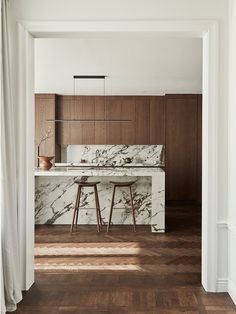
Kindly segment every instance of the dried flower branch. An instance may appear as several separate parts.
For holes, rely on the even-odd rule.
[[[52,137],[53,135],[53,133],[51,129],[51,126],[48,126],[47,130],[43,132],[43,129],[41,129],[41,136],[39,142],[36,142],[36,144],[39,148],[40,146],[40,145],[48,139]]]

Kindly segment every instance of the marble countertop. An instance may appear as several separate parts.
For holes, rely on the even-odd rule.
[[[35,176],[152,176],[158,173],[162,173],[164,172],[163,168],[159,167],[151,166],[136,166],[138,167],[132,166],[128,167],[128,166],[115,167],[105,166],[101,167],[95,166],[91,167],[87,166],[81,166],[79,167],[54,167],[49,170],[43,170],[36,168],[34,172]]]
[[[94,162],[92,163],[74,163],[76,162],[71,163],[67,162],[69,163],[55,163],[55,168],[62,167],[84,167],[99,167],[99,168],[103,167],[108,168],[106,167],[115,168],[125,167],[132,168],[130,167],[141,168],[139,167],[144,168],[149,167],[153,168],[164,167],[164,164],[151,164],[133,163],[129,163],[112,165],[108,164],[108,165],[101,163],[97,162],[99,163]]]

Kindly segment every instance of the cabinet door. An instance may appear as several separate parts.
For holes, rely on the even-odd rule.
[[[39,155],[50,156],[55,156],[55,121],[47,121],[55,119],[55,104],[56,94],[36,94],[35,97],[35,140],[36,144],[35,163],[36,167],[38,163],[37,160],[37,146],[45,135],[46,131],[47,133],[50,128],[50,137],[43,141],[40,146]]]
[[[95,144],[106,144],[106,123],[105,123],[102,121],[95,121]],[[103,96],[95,96],[95,120],[101,120],[105,119],[105,97]]]
[[[142,145],[151,143],[150,142],[150,119],[149,121],[150,114],[150,110],[149,97],[148,97],[138,96],[140,97],[136,97],[135,104],[135,121],[136,119],[135,128],[135,138],[136,138],[135,142],[137,145],[140,144]]]
[[[198,191],[197,185],[198,183],[198,105],[198,99],[197,95],[167,95],[166,98],[166,197],[167,201],[197,201]]]
[[[157,144],[160,145],[164,145],[165,143],[165,113],[164,96],[154,96],[150,97],[150,144],[153,145]]]
[[[95,132],[94,134],[95,128],[95,120],[94,122],[95,116],[95,98],[92,96],[83,96],[82,99],[82,119],[86,120],[90,120],[88,121],[80,123],[82,124],[82,144],[94,144],[95,140]]]
[[[67,120],[71,119],[71,118],[72,112],[71,114],[73,103],[74,105],[74,100],[72,96],[63,96],[59,95],[57,98],[57,109],[56,116],[58,120]],[[71,143],[71,123],[67,121],[62,121],[64,122],[57,122],[58,142],[59,145],[66,145]]]
[[[121,97],[117,96],[108,96],[106,100],[105,109],[106,120],[110,120],[114,119],[119,121],[111,122],[106,122],[106,144],[121,144],[121,121],[120,123],[121,115]]]
[[[126,120],[128,121],[121,122],[121,144],[131,145],[135,144],[135,97],[129,96],[125,97],[122,97],[121,110],[121,120]]]
[[[82,143],[82,123],[79,121],[75,122],[71,122],[67,123],[68,130],[70,133],[67,139],[68,143],[66,144],[75,145],[79,143]],[[83,111],[83,101],[82,97],[76,96],[66,96],[68,100],[71,99],[69,103],[70,109],[69,115],[71,120],[76,119],[74,120],[83,118],[82,117]]]

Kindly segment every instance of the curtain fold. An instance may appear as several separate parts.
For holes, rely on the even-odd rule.
[[[11,63],[10,52],[10,36],[8,16],[8,0],[1,0],[1,129],[0,133],[1,151],[0,175],[1,175],[0,191],[1,197],[1,258],[2,284],[4,289],[1,293],[1,310],[3,314],[6,311],[14,311],[18,302],[22,299],[20,275],[20,264],[19,253],[17,213],[17,178],[16,163],[17,159],[16,152],[15,113],[12,95],[11,72],[10,61]]]

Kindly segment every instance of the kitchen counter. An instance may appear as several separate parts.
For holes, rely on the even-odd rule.
[[[86,181],[91,179],[101,181],[98,188],[103,223],[106,224],[108,220],[111,200],[112,186],[109,181],[116,180],[124,181],[124,176],[129,180],[137,180],[133,187],[134,201],[134,205],[136,209],[136,218],[137,224],[150,224],[152,232],[165,232],[165,173],[162,168],[155,166],[151,167],[143,166],[128,165],[119,167],[101,166],[90,166],[71,167],[56,167],[52,168],[48,171],[35,169],[35,176],[36,196],[35,201],[36,205],[35,218],[36,224],[71,224],[73,208],[76,195],[76,184],[73,182],[78,179],[82,179]],[[113,224],[132,224],[131,218],[130,203],[128,190],[124,188],[117,192],[113,216]],[[79,223],[86,224],[96,224],[95,210],[90,209],[94,206],[94,196],[92,190],[85,189],[82,197]]]

